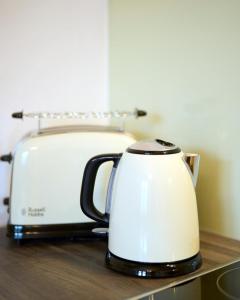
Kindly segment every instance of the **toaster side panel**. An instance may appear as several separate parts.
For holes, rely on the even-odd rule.
[[[112,152],[118,153],[123,151],[131,144],[135,142],[134,138],[123,133],[105,132],[70,132],[60,134],[30,138],[20,143],[17,147],[14,156],[11,190],[10,217],[10,224],[27,225],[68,224],[77,223],[94,222],[82,213],[80,206],[80,194],[83,171],[88,160],[95,155]],[[105,211],[106,194],[111,168],[111,163],[106,163],[100,168],[97,176],[94,197],[95,204],[100,211]]]

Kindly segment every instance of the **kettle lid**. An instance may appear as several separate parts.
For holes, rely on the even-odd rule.
[[[181,152],[181,149],[172,143],[160,139],[157,139],[153,140],[146,140],[137,142],[127,148],[126,152],[132,153],[135,154],[156,155],[160,155],[173,154]]]

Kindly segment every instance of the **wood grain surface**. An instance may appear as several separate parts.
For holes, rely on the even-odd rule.
[[[102,240],[76,241],[58,240],[32,241],[19,245],[5,237],[5,229],[0,229],[0,299],[35,299],[110,299],[108,300],[126,299],[150,291],[187,276],[164,279],[141,279],[122,275],[114,272],[106,268],[104,262],[107,242]],[[206,270],[210,269],[222,264],[230,262],[235,259],[240,258],[240,241],[229,239],[205,232],[201,232],[201,251],[203,258],[203,266],[195,273],[201,273]]]

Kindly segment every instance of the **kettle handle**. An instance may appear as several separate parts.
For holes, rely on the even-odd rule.
[[[93,196],[94,188],[97,172],[101,164],[108,161],[113,161],[113,167],[117,167],[119,161],[122,155],[123,154],[116,154],[104,154],[95,156],[88,161],[85,167],[83,175],[81,191],[80,200],[80,205],[82,210],[87,216],[96,221],[99,221],[105,224],[109,224],[109,214],[105,212],[106,213],[101,213],[95,206],[93,200]]]

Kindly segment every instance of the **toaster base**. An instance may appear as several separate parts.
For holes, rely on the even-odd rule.
[[[190,258],[179,261],[174,262],[158,263],[151,263],[132,261],[118,257],[118,256],[114,255],[108,250],[106,257],[106,263],[107,267],[115,271],[123,273],[129,275],[137,277],[148,278],[159,278],[172,277],[187,274],[192,272],[198,269],[202,265],[202,260],[200,252]]]
[[[7,224],[7,236],[15,240],[46,238],[93,238],[106,237],[107,233],[97,233],[92,231],[96,228],[102,228],[105,226],[101,223],[95,222],[89,222],[85,223],[60,224],[38,225],[19,225]]]

